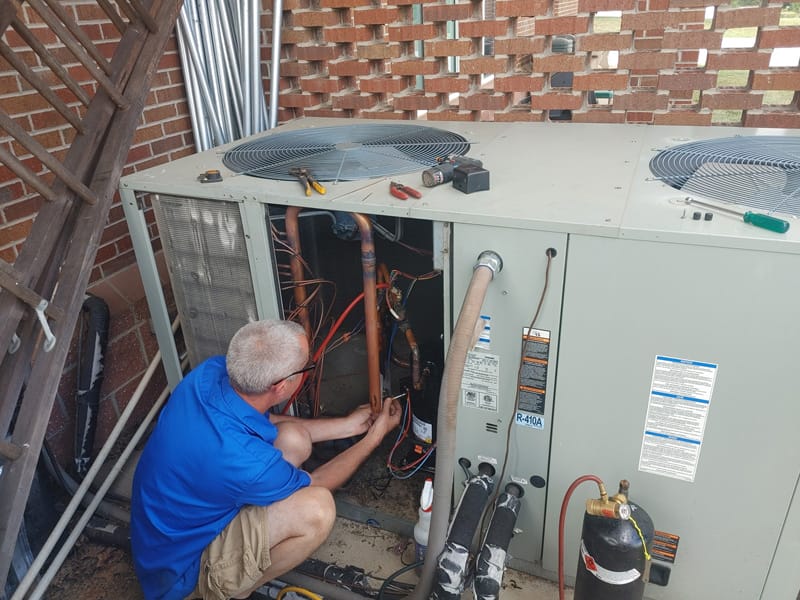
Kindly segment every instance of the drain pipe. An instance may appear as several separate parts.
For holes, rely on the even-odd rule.
[[[287,242],[293,251],[290,261],[290,268],[294,284],[294,299],[297,306],[298,316],[306,334],[307,339],[311,342],[312,336],[308,307],[306,306],[307,296],[305,285],[297,285],[297,282],[305,280],[305,276],[301,259],[301,249],[299,225],[299,214],[304,208],[290,205],[286,210],[285,221],[285,230],[287,238]]]
[[[502,258],[494,251],[484,251],[479,256],[451,338],[441,384],[437,425],[436,473],[438,482],[435,489],[427,553],[419,582],[410,597],[414,600],[427,599],[431,592],[438,556],[442,552],[447,534],[451,502],[451,492],[455,466],[455,448],[456,416],[459,394],[467,353],[472,348],[473,334],[478,321],[488,285],[502,268]]]
[[[365,326],[367,352],[370,406],[373,414],[380,413],[382,406],[382,394],[380,372],[380,348],[378,322],[377,289],[377,274],[375,248],[373,234],[372,224],[369,218],[359,213],[350,213],[359,228],[361,241],[361,256],[363,279]]]

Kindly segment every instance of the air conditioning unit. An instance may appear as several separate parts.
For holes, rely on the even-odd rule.
[[[145,220],[145,206],[153,205],[192,363],[224,350],[233,332],[250,319],[282,316],[301,307],[285,288],[292,279],[283,227],[289,206],[298,209],[304,259],[323,281],[336,284],[338,299],[324,305],[336,315],[360,290],[359,236],[346,215],[365,215],[377,228],[375,257],[392,271],[414,275],[435,272],[437,277],[405,285],[410,321],[424,346],[446,345],[478,255],[488,249],[502,256],[503,268],[490,286],[482,310],[485,332],[466,364],[459,409],[457,457],[495,465],[499,486],[516,481],[525,491],[509,554],[512,567],[552,579],[556,574],[559,510],[566,490],[577,476],[592,472],[611,486],[627,478],[632,500],[647,510],[659,531],[679,541],[673,556],[654,561],[672,572],[667,586],[647,585],[648,599],[787,600],[800,591],[800,501],[797,497],[800,456],[796,430],[800,416],[795,369],[800,350],[800,228],[796,223],[800,194],[800,138],[781,130],[577,124],[471,123],[429,124],[433,132],[414,124],[383,124],[351,120],[301,119],[254,138],[122,178],[121,192],[172,386],[181,378]],[[450,153],[479,159],[490,176],[489,190],[466,194],[449,184],[424,188],[419,173]],[[341,346],[352,358],[329,373],[337,397],[353,392],[352,402],[363,402],[364,345]],[[583,500],[596,491],[579,487],[566,517],[566,572],[573,575],[579,554]],[[327,191],[308,195],[288,170],[302,165],[316,171]],[[401,200],[389,194],[390,180],[422,190],[422,198]],[[411,157],[408,148],[425,148],[429,154]],[[775,217],[765,224],[742,213]],[[248,159],[243,167],[231,161],[239,152]],[[463,480],[457,467],[456,492]]]

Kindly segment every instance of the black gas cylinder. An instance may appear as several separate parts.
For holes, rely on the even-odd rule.
[[[641,600],[644,595],[645,582],[643,576],[646,571],[647,562],[642,537],[649,553],[654,536],[654,525],[648,514],[636,504],[630,502],[631,516],[641,531],[641,537],[631,520],[595,516],[585,513],[584,517],[581,543],[574,594],[574,600]]]

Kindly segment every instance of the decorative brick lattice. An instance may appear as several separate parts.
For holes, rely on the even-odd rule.
[[[713,124],[767,127],[800,127],[797,96],[800,89],[800,5],[772,2],[756,6],[710,0],[502,0],[439,2],[410,0],[294,0],[285,6],[280,121],[303,115],[401,119],[527,121],[556,120],[560,121],[708,125]]]

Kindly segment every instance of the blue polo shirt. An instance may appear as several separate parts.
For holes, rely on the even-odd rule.
[[[131,512],[131,540],[136,572],[147,600],[182,600],[193,590],[197,582],[202,551],[245,505],[267,505],[285,498],[310,483],[309,475],[284,460],[281,452],[272,446],[278,431],[267,417],[246,403],[231,387],[225,366],[225,357],[218,356],[201,363],[178,385],[164,408],[139,460],[134,477]]]

